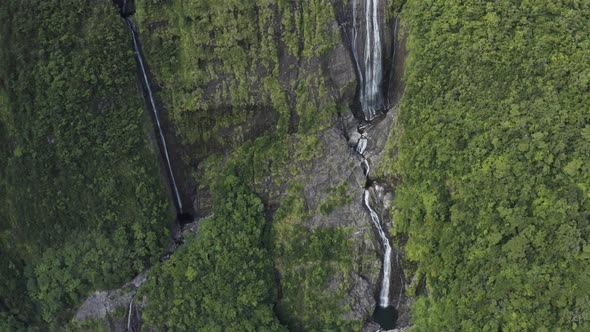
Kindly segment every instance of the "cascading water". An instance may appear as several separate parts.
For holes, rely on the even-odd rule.
[[[125,17],[126,22],[133,38],[135,54],[136,54],[143,79],[152,109],[160,139],[164,156],[166,161],[168,170],[178,209],[179,216],[183,213],[183,208],[175,178],[172,168],[165,137],[162,128],[159,113],[154,98],[148,78],[137,37],[137,33],[130,17]],[[126,6],[127,1],[125,1],[124,6]]]
[[[135,295],[134,293],[129,304],[128,314],[127,325],[127,330],[128,332],[132,332],[132,325],[131,327],[132,319],[132,307]]]
[[[369,211],[371,219],[378,232],[379,236],[384,248],[383,269],[383,277],[379,300],[379,306],[384,308],[389,306],[389,294],[391,271],[391,253],[392,249],[388,239],[383,229],[380,218],[370,204],[370,191],[366,189],[363,195],[363,202]],[[370,168],[368,160],[365,158],[364,153],[367,146],[367,138],[366,133],[363,133],[357,143],[356,147],[356,151],[362,158],[362,164],[367,182],[369,179]]]
[[[373,223],[377,229],[382,242],[385,249],[384,255],[383,270],[383,279],[382,286],[380,294],[380,307],[387,307],[389,304],[389,288],[391,272],[391,247],[383,229],[378,215],[371,207],[369,202],[370,194],[368,190],[365,190],[364,195],[364,202],[370,213],[371,217]]]
[[[381,87],[383,74],[382,69],[382,57],[380,31],[378,15],[378,0],[364,0],[364,45],[362,66],[360,60],[358,42],[359,35],[357,19],[357,1],[353,0],[352,48],[359,78],[359,85],[360,103],[364,118],[367,122],[373,120],[384,108]]]
[[[352,47],[359,83],[359,99],[364,120],[368,123],[386,111],[382,89],[383,72],[381,42],[378,11],[379,11],[379,0],[353,0],[353,12]],[[363,194],[363,203],[369,212],[371,220],[378,233],[381,242],[383,246],[383,275],[378,304],[373,315],[373,320],[386,330],[395,328],[397,317],[396,307],[390,306],[390,287],[392,264],[391,259],[392,249],[378,214],[371,205],[370,166],[369,160],[364,156],[368,141],[367,132],[368,126],[357,129],[361,135],[357,142],[355,149],[361,159],[361,163],[367,183],[367,187]],[[360,6],[363,10],[358,10]]]

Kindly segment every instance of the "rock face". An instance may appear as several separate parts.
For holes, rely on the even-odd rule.
[[[126,331],[127,323],[127,317],[114,317],[115,311],[128,308],[128,307],[140,285],[145,281],[146,277],[144,272],[135,278],[130,282],[117,289],[112,290],[95,292],[87,298],[77,311],[75,317],[76,321],[81,321],[91,319],[99,319],[107,321],[111,331]]]
[[[240,81],[235,75],[222,72],[214,74],[203,85],[203,97],[190,90],[199,84],[174,77],[165,77],[164,64],[154,61],[160,29],[173,36],[172,43],[188,38],[170,27],[173,18],[163,19],[147,12],[139,21],[146,35],[147,61],[152,64],[156,81],[161,85],[160,97],[167,108],[177,107],[166,121],[172,137],[177,125],[185,133],[190,125],[200,126],[202,121],[210,124],[202,138],[188,137],[184,143],[171,137],[178,160],[184,160],[186,169],[194,170],[211,152],[228,156],[235,147],[277,128],[287,112],[289,141],[300,140],[299,128],[308,112],[298,106],[305,102],[313,105],[315,112],[327,112],[323,106],[354,105],[357,91],[357,74],[350,47],[351,4],[345,5],[336,0],[334,7],[335,17],[324,24],[333,33],[340,31],[342,39],[336,42],[325,53],[304,56],[290,52],[283,39],[283,25],[272,7],[268,29],[274,31],[271,41],[277,45],[274,71],[263,59],[252,59],[247,69],[251,76],[244,85],[248,91],[248,96],[238,96]],[[344,227],[350,230],[349,237],[352,244],[351,270],[329,276],[328,289],[337,291],[345,279],[348,286],[346,296],[340,301],[346,320],[367,322],[362,331],[376,331],[379,327],[370,323],[381,285],[383,249],[362,199],[367,181],[361,163],[362,159],[354,149],[361,135],[358,129],[360,123],[347,108],[341,107],[347,111],[320,119],[311,132],[318,142],[309,159],[302,166],[292,159],[296,172],[292,172],[293,179],[273,178],[272,174],[251,186],[264,200],[269,221],[274,224],[274,214],[287,195],[285,188],[289,180],[302,184],[301,196],[304,208],[309,213],[298,223],[311,232],[321,227],[333,228]],[[76,319],[105,318],[117,307],[126,307],[138,286],[134,284],[119,290],[94,293],[77,312]],[[376,168],[384,156],[386,146],[394,125],[395,110],[392,110],[365,130],[368,144],[364,153],[372,168]],[[210,190],[185,174],[183,192],[192,198],[196,216],[202,217],[210,212]],[[387,229],[393,224],[389,213],[394,190],[372,172],[378,185],[373,189],[372,197]],[[394,260],[391,287],[392,302],[403,312],[406,301],[402,296],[404,282],[396,239],[392,239]],[[334,188],[342,188],[344,196],[327,210],[322,208],[332,197]],[[224,61],[223,54],[207,68],[207,75],[216,71],[215,66]],[[388,2],[383,0],[380,18],[385,20]],[[384,38],[386,54],[392,50],[391,40]],[[190,111],[182,112],[182,107],[188,107],[194,100],[198,100]],[[306,52],[305,41],[299,40],[300,52]],[[213,51],[217,50],[209,44],[200,46]],[[190,50],[181,50],[180,56],[190,54]],[[301,153],[295,147],[289,154]],[[201,68],[193,68],[195,77]],[[195,179],[203,178],[204,174],[198,173]],[[186,91],[184,96],[175,89]],[[234,113],[238,110],[243,111],[239,116]],[[173,105],[179,99],[183,104]],[[233,117],[238,120],[224,120]],[[182,42],[175,46],[181,48]]]
[[[349,308],[346,318],[352,320],[370,321],[371,316],[377,304],[376,299],[381,287],[383,250],[377,234],[362,200],[366,180],[360,157],[354,148],[354,142],[360,138],[358,131],[359,122],[350,114],[343,114],[338,122],[318,134],[321,148],[316,153],[310,167],[299,174],[297,180],[304,184],[303,189],[304,206],[310,211],[317,211],[323,202],[329,199],[331,188],[343,184],[349,200],[340,206],[335,207],[327,214],[317,213],[302,221],[302,225],[310,229],[321,227],[350,227],[354,254],[353,271],[347,277],[351,279],[351,288],[343,301]],[[407,300],[403,292],[405,282],[400,262],[404,255],[399,248],[399,239],[390,239],[393,248],[392,256],[391,304],[399,310],[399,322],[402,326],[408,324]],[[393,126],[395,111],[393,110],[378,123],[366,130],[368,142],[365,154],[370,161],[372,167],[380,161],[384,154],[385,147]],[[370,190],[372,203],[387,229],[391,228],[393,223],[389,213],[393,196],[393,189],[385,182],[380,182],[377,178]],[[330,288],[337,288],[341,278],[330,279]],[[270,199],[278,205],[283,197],[279,196]],[[367,325],[364,330],[375,332],[374,325]]]
[[[351,54],[349,48],[347,47],[341,42],[337,47],[333,49],[329,57],[328,69],[331,81],[333,84],[335,89],[340,92],[341,96],[352,96],[355,94],[356,84],[356,77],[354,69],[354,64],[351,58]]]
[[[301,182],[305,184],[303,189],[305,204],[310,211],[317,211],[322,203],[328,199],[330,189],[336,186],[344,184],[349,201],[341,206],[334,207],[328,215],[316,214],[303,221],[303,225],[312,229],[316,227],[334,227],[338,226],[351,227],[354,263],[353,271],[350,276],[352,288],[343,303],[349,304],[351,309],[347,318],[357,320],[366,320],[372,313],[376,304],[375,294],[379,292],[381,264],[378,254],[381,250],[379,242],[375,238],[368,213],[362,203],[362,196],[364,191],[365,179],[359,156],[349,144],[346,138],[347,129],[357,127],[357,121],[349,114],[344,114],[340,123],[325,130],[320,135],[322,149],[318,151],[314,160],[312,169],[301,176]],[[332,280],[332,284],[337,284],[337,280]]]

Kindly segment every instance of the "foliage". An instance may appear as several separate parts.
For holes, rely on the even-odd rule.
[[[283,192],[270,192],[271,188],[298,187],[296,177],[306,165],[311,165],[322,143],[317,133],[336,120],[337,106],[329,87],[325,67],[326,57],[339,41],[339,31],[334,22],[333,4],[324,0],[298,2],[278,1],[217,2],[210,0],[197,3],[176,2],[139,1],[137,17],[148,62],[152,65],[155,78],[162,87],[159,96],[170,109],[179,134],[191,147],[192,159],[208,158],[199,165],[202,176],[196,179],[204,188],[218,181],[221,169],[229,170],[266,197],[279,197]],[[284,297],[278,301],[280,318],[292,329],[325,330],[359,330],[362,322],[343,318],[350,308],[344,308],[343,297],[350,284],[347,275],[353,260],[351,245],[347,237],[349,230],[325,228],[313,229],[293,227],[278,215],[287,214],[297,223],[302,223],[307,216],[318,211],[306,211],[297,197],[298,193],[281,201],[282,211],[274,216],[271,228],[273,255],[278,271],[284,278],[280,280]],[[332,190],[322,210],[326,212],[349,201],[342,186]],[[181,313],[175,313],[169,323],[182,329],[188,321],[195,323],[196,318],[182,318]],[[205,312],[200,303],[182,314],[192,317]],[[206,294],[190,289],[194,299],[189,303],[199,303]],[[162,297],[148,293],[148,303],[162,302]],[[325,289],[330,284],[338,285],[337,289]],[[296,251],[284,249],[298,244]],[[154,323],[159,327],[166,322],[158,320]],[[181,296],[182,290],[169,298]],[[330,276],[340,279],[336,283]]]
[[[317,58],[333,49],[339,39],[338,30],[333,31],[334,16],[331,3],[325,0],[315,0],[298,3],[283,1],[226,1],[172,2],[140,0],[136,16],[147,60],[151,64],[155,79],[162,88],[157,94],[168,108],[178,133],[191,147],[196,158],[202,158],[219,150],[237,146],[270,130],[276,139],[284,140],[290,131],[311,132],[335,114],[335,103],[327,94],[324,70]]]
[[[333,228],[325,227],[309,229],[301,224],[308,215],[299,192],[300,186],[293,185],[287,198],[285,198],[275,214],[272,231],[273,255],[276,267],[281,276],[281,296],[277,311],[280,319],[293,331],[344,331],[359,330],[363,322],[344,318],[348,309],[344,302],[350,286],[349,276],[353,263],[352,243],[349,237],[350,229],[342,227]]]
[[[76,0],[39,2],[8,0],[0,4],[0,41],[3,46],[0,52],[0,200],[0,261],[0,311],[29,326],[55,329],[71,317],[70,309],[93,289],[114,287],[141,271],[158,257],[167,235],[166,225],[171,216],[159,180],[156,154],[147,142],[147,133],[150,127],[136,82],[135,66],[129,33],[111,3]]]
[[[201,222],[197,236],[177,251],[169,260],[153,269],[137,296],[147,296],[147,305],[143,313],[144,321],[150,326],[156,329],[219,331],[278,331],[282,329],[272,310],[273,284],[272,260],[263,242],[263,234],[265,223],[263,207],[260,199],[250,192],[237,176],[225,174],[218,181],[214,190],[214,216]]]
[[[413,320],[418,331],[463,330],[590,330],[590,280],[588,219],[590,210],[589,133],[590,42],[587,25],[590,9],[585,1],[508,1],[456,3],[437,1],[407,1],[404,11],[410,30],[409,46],[411,57],[407,62],[406,89],[399,121],[403,130],[399,147],[398,168],[403,179],[396,198],[401,211],[397,217],[401,230],[409,233],[408,256],[419,263],[419,275],[425,277],[429,293],[417,298]]]
[[[334,208],[350,203],[352,199],[347,193],[348,185],[346,181],[342,181],[339,185],[328,188],[328,192],[329,196],[327,200],[321,203],[319,208],[322,215],[328,215],[332,212]]]

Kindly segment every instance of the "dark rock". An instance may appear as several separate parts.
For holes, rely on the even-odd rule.
[[[329,63],[328,68],[331,81],[334,83],[334,87],[340,92],[341,96],[353,96],[356,89],[356,75],[354,70],[355,66],[352,60],[350,51],[341,43],[334,49],[332,51],[329,57]]]

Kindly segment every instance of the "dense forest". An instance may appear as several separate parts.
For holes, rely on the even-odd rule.
[[[565,331],[590,329],[590,248],[589,244],[590,174],[588,167],[590,147],[590,40],[588,26],[590,7],[587,1],[508,1],[455,3],[439,1],[408,1],[403,11],[410,30],[408,66],[406,70],[407,85],[399,118],[402,131],[396,167],[404,178],[397,195],[399,230],[409,234],[408,257],[418,263],[418,276],[426,280],[427,294],[417,298],[412,319],[420,331],[450,330]]]
[[[214,188],[215,205],[213,217],[209,218],[201,223],[198,234],[173,255],[171,259],[151,271],[152,276],[142,288],[138,296],[148,296],[148,304],[143,313],[143,322],[156,330],[161,330],[167,327],[181,330],[226,331],[278,331],[280,325],[272,309],[274,283],[271,258],[263,242],[264,229],[266,224],[262,202],[234,175],[224,174]]]
[[[360,197],[367,183],[348,136],[359,123],[353,117],[358,79],[350,51],[350,1],[332,0],[185,1],[135,0],[134,17],[153,88],[169,137],[174,137],[173,157],[182,164],[183,193],[201,218],[168,260],[159,260],[171,242],[170,229],[175,217],[136,66],[131,35],[112,0],[39,1],[3,0],[0,8],[0,331],[33,330],[111,330],[115,320],[126,320],[127,304],[106,320],[76,321],[75,313],[87,296],[96,291],[117,289],[143,271],[147,277],[133,298],[144,330],[256,331],[369,331],[381,276],[380,246]],[[411,322],[415,331],[562,331],[590,329],[590,171],[587,165],[590,157],[590,4],[584,0],[467,2],[382,0],[384,60],[390,67],[393,37],[399,38],[408,50],[403,77],[403,98],[371,132],[368,150],[376,160],[371,178],[395,195],[389,210],[378,208],[404,270],[398,304],[403,310],[402,291],[412,297]],[[400,13],[399,31],[391,22]]]
[[[0,331],[13,330],[19,326],[43,326],[54,330],[71,318],[70,310],[80,303],[90,291],[115,287],[156,262],[168,240],[168,227],[173,217],[163,191],[155,148],[148,140],[151,128],[136,81],[136,71],[129,35],[111,2],[74,1],[19,1],[0,2],[0,167]]]

